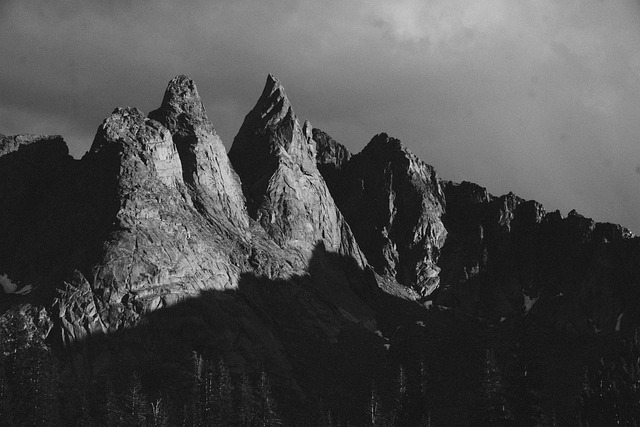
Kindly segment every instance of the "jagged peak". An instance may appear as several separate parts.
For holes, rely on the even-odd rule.
[[[386,133],[383,132],[374,136],[367,146],[366,145],[365,150],[375,147],[381,147],[394,149],[399,150],[406,151],[406,149],[399,139],[391,137]]]
[[[157,121],[167,128],[174,137],[177,133],[181,137],[192,135],[196,132],[194,128],[200,128],[211,135],[215,136],[216,132],[208,118],[196,85],[193,79],[181,73],[175,77],[169,82],[165,91],[161,105],[159,108],[149,113],[149,118]]]
[[[393,159],[405,159],[412,163],[419,164],[433,170],[432,166],[426,163],[412,152],[398,139],[390,136],[386,133],[381,133],[374,136],[361,152],[354,156],[354,158],[368,158],[372,157],[385,162],[391,161]]]
[[[189,120],[204,121],[208,121],[206,110],[203,104],[194,81],[188,76],[182,74],[173,78],[167,85],[160,108],[149,113],[149,117],[162,123],[166,126],[173,127],[171,122],[176,122],[175,118],[183,114],[187,116]],[[174,120],[169,120],[172,116]]]
[[[286,118],[295,119],[296,117],[281,81],[271,74],[268,74],[265,85],[262,93],[252,112],[252,116],[257,116],[264,121],[264,126],[269,126],[274,125],[282,121]]]
[[[343,145],[338,142],[325,132],[317,128],[312,128],[312,137],[316,144],[316,161],[319,166],[323,168],[322,172],[326,181],[327,179],[326,172],[331,173],[329,170],[341,169],[350,159],[352,157],[352,153]]]
[[[286,98],[286,94],[283,86],[280,80],[272,74],[268,74],[262,96],[270,96],[277,93],[277,96]]]
[[[49,135],[27,134],[6,135],[0,134],[0,156],[23,149],[29,146],[39,143],[46,142],[50,145],[54,145],[67,152],[68,154],[68,148],[62,136],[58,135]]]
[[[113,111],[103,122],[100,126],[88,154],[91,153],[95,154],[101,151],[113,141],[119,141],[120,144],[131,146],[135,145],[139,142],[148,140],[151,135],[166,133],[168,134],[168,130],[159,123],[148,119],[142,111],[135,107],[117,107]]]
[[[272,172],[277,165],[283,162],[291,166],[295,164],[305,171],[310,172],[316,170],[315,161],[315,143],[312,138],[312,126],[308,123],[301,125],[279,80],[270,74],[267,78],[263,91],[255,105],[246,117],[233,142],[229,155],[235,169],[246,184],[264,175],[266,170]]]

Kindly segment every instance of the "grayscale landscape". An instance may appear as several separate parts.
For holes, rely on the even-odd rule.
[[[7,2],[0,3],[0,315],[0,426],[588,426],[637,425],[640,420],[640,243],[640,172],[640,5],[637,1],[515,1],[229,2]]]

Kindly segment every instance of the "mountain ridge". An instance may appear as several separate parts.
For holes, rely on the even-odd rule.
[[[44,334],[57,346],[61,360],[82,360],[90,379],[121,366],[114,348],[123,348],[135,367],[148,372],[149,336],[180,342],[162,354],[174,363],[183,363],[193,351],[226,361],[233,374],[270,372],[279,395],[287,396],[288,423],[297,424],[315,396],[328,399],[344,419],[362,425],[363,414],[350,414],[346,405],[361,405],[371,381],[386,381],[387,360],[402,360],[412,354],[401,340],[423,347],[420,328],[429,320],[446,324],[460,318],[471,322],[470,330],[524,324],[535,331],[589,338],[631,331],[640,321],[640,239],[621,226],[595,222],[572,211],[566,218],[511,193],[496,198],[478,184],[442,181],[433,168],[388,134],[378,134],[356,155],[325,133],[298,119],[280,81],[270,74],[258,100],[246,117],[227,154],[207,115],[194,82],[181,74],[168,83],[160,107],[147,115],[135,108],[117,108],[99,126],[91,148],[80,161],[72,159],[61,136],[0,136],[0,278],[16,286],[12,294],[0,295],[0,309],[9,314],[15,305],[45,307],[32,316],[45,316],[52,327]],[[339,369],[321,356],[338,357]],[[334,386],[341,390],[338,398],[329,397]],[[359,357],[370,370],[358,369]]]

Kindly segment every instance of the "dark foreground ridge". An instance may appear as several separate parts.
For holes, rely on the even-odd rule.
[[[511,194],[495,197],[476,184],[443,182],[432,168],[391,136],[380,134],[355,155],[324,132],[298,119],[280,81],[270,75],[256,105],[247,115],[227,155],[191,78],[179,75],[169,82],[160,107],[147,116],[136,108],[116,108],[98,128],[92,147],[80,161],[72,159],[61,136],[0,136],[0,326],[0,419],[8,425],[547,425],[601,425],[640,421],[639,396],[633,385],[640,377],[640,347],[634,335],[640,319],[640,240],[621,226],[594,222],[574,212],[565,217]]]

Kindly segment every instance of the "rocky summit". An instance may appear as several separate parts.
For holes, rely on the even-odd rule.
[[[566,217],[510,193],[498,198],[476,183],[443,181],[432,167],[387,133],[377,135],[356,155],[327,133],[298,118],[280,80],[269,74],[263,91],[242,124],[227,154],[192,80],[182,74],[170,80],[159,108],[146,115],[136,108],[116,108],[98,128],[90,149],[80,161],[71,158],[62,136],[0,135],[0,417],[4,425],[500,425],[608,425],[640,421],[634,385],[638,379],[638,325],[640,318],[640,239],[622,226],[595,222],[572,211]]]
[[[309,121],[301,125],[280,82],[270,74],[261,96],[253,109],[246,117],[230,149],[229,157],[246,187],[250,214],[280,246],[294,247],[309,255],[317,244],[322,244],[328,250],[349,257],[363,268],[366,262],[350,229],[336,205],[316,165],[316,146]]]

